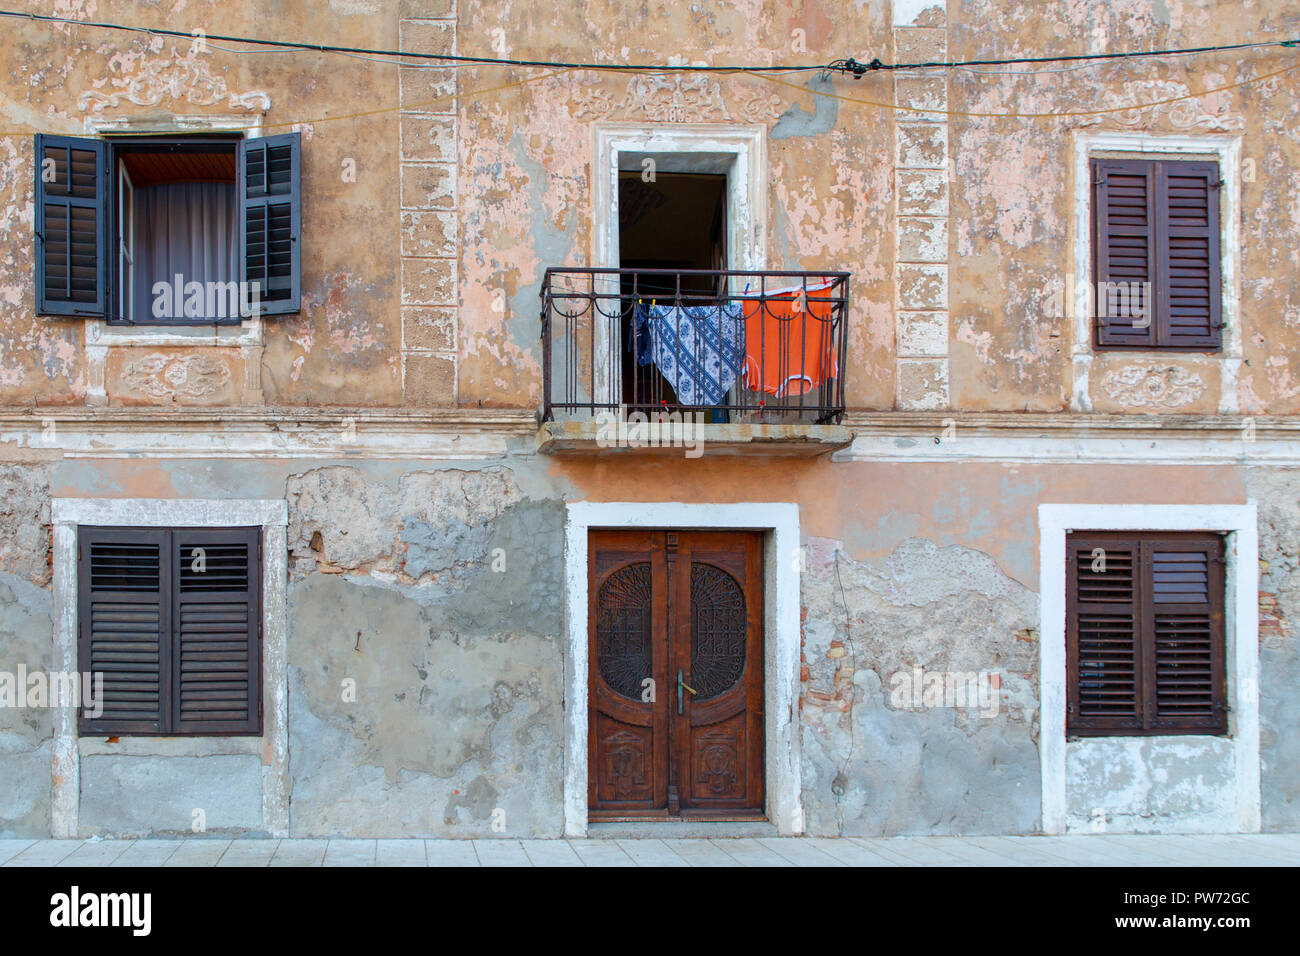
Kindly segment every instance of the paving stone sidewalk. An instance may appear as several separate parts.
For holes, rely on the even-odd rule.
[[[803,866],[1300,866],[1300,834],[1262,834],[1258,835],[1124,835],[847,838],[679,838],[523,840],[348,839],[229,839],[205,837],[174,839],[0,840],[0,866],[579,866]]]

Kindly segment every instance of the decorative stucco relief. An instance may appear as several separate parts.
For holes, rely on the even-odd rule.
[[[1124,109],[1120,113],[1091,117],[1084,120],[1082,125],[1089,126],[1101,124],[1103,120],[1127,127],[1151,127],[1158,119],[1165,118],[1173,128],[1184,130],[1235,131],[1245,128],[1245,119],[1240,113],[1226,112],[1206,112],[1202,98],[1191,98],[1172,103],[1160,102],[1194,93],[1184,83],[1165,80],[1127,82],[1121,91],[1106,90],[1101,97],[1100,106],[1105,109]]]
[[[1101,388],[1113,401],[1129,407],[1175,409],[1191,404],[1204,393],[1206,386],[1201,378],[1188,370],[1174,366],[1156,366],[1134,365],[1107,373],[1101,380]]]
[[[724,101],[722,85],[708,76],[680,74],[637,76],[629,80],[623,96],[617,101],[596,77],[576,82],[570,98],[575,119],[602,120],[613,114],[641,117],[654,122],[674,123],[731,121],[733,117]],[[741,118],[750,122],[770,122],[780,115],[782,99],[773,92],[741,86],[732,93],[734,104]]]
[[[122,384],[153,399],[176,399],[181,398],[198,400],[212,398],[221,394],[231,382],[232,374],[228,365],[219,359],[208,355],[174,356],[152,353],[128,360],[124,366],[121,378]]]
[[[267,111],[271,104],[269,94],[262,91],[237,92],[229,90],[225,78],[212,73],[209,64],[195,48],[183,54],[174,47],[170,56],[141,61],[129,73],[121,60],[115,59],[110,63],[110,72],[122,74],[111,78],[111,83],[117,89],[107,93],[97,90],[87,90],[78,97],[78,109],[98,112],[107,107],[118,107],[123,100],[139,106],[155,106],[167,99],[182,99],[196,106],[226,105],[230,108],[251,111]]]

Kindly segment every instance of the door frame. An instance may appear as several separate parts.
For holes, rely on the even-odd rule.
[[[658,172],[701,172],[727,175],[726,242],[727,268],[733,270],[764,270],[767,230],[768,181],[766,147],[767,127],[762,124],[686,124],[603,122],[592,125],[594,165],[592,197],[592,266],[599,268],[619,268],[620,262],[618,208],[618,181],[620,170],[642,171],[644,159],[652,159]],[[617,372],[604,357],[610,355],[609,323],[596,323],[592,399],[621,394],[616,380]],[[617,276],[595,286],[602,293],[617,294]]]
[[[792,503],[572,502],[567,505],[565,540],[566,711],[564,793],[564,833],[571,838],[588,835],[588,601],[589,533],[593,530],[655,529],[678,530],[750,530],[763,532],[764,646],[763,658],[765,812],[780,834],[793,836],[803,833],[798,696],[800,624],[800,588],[801,546],[798,505]]]

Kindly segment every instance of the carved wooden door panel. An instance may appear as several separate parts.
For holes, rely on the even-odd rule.
[[[639,532],[597,532],[590,539],[589,700],[589,809],[615,816],[666,813],[668,780],[668,713],[658,689],[666,685],[668,647],[658,636],[666,632],[667,585],[663,533]]]
[[[673,578],[675,614],[670,678],[673,682],[671,770],[680,788],[681,814],[695,816],[753,814],[763,808],[763,746],[761,538],[758,533],[695,532],[682,534]],[[683,687],[679,695],[676,685],[680,669]]]
[[[724,818],[761,816],[763,805],[763,747],[761,535],[751,532],[629,532],[593,532],[590,542],[589,769],[589,815],[594,819],[687,816]]]

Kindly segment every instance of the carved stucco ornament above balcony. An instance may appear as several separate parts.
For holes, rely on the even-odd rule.
[[[223,105],[232,109],[251,111],[267,111],[271,105],[270,95],[263,91],[236,92],[229,89],[224,77],[212,74],[208,61],[194,48],[183,54],[173,47],[170,56],[141,60],[128,72],[123,60],[115,58],[110,65],[110,72],[122,74],[110,78],[113,91],[89,90],[82,92],[77,102],[80,110],[98,112],[107,107],[117,107],[124,101],[140,106],[157,106],[166,99],[182,99],[195,106]]]
[[[1101,389],[1114,401],[1127,407],[1142,408],[1178,409],[1193,403],[1206,391],[1205,383],[1199,376],[1185,369],[1174,366],[1155,366],[1136,365],[1108,372],[1101,380]]]
[[[575,82],[571,98],[575,119],[602,120],[614,114],[665,123],[720,122],[732,120],[732,115],[724,101],[722,85],[707,75],[675,73],[671,75],[636,76],[629,80],[622,98],[617,100],[603,85],[601,78]],[[781,99],[773,93],[739,85],[733,94],[734,104],[743,119],[752,122],[770,121],[780,114]]]
[[[127,360],[120,379],[124,385],[153,399],[180,399],[200,400],[213,398],[225,391],[232,379],[232,374],[228,365],[218,358],[206,355],[172,356],[154,353]]]

